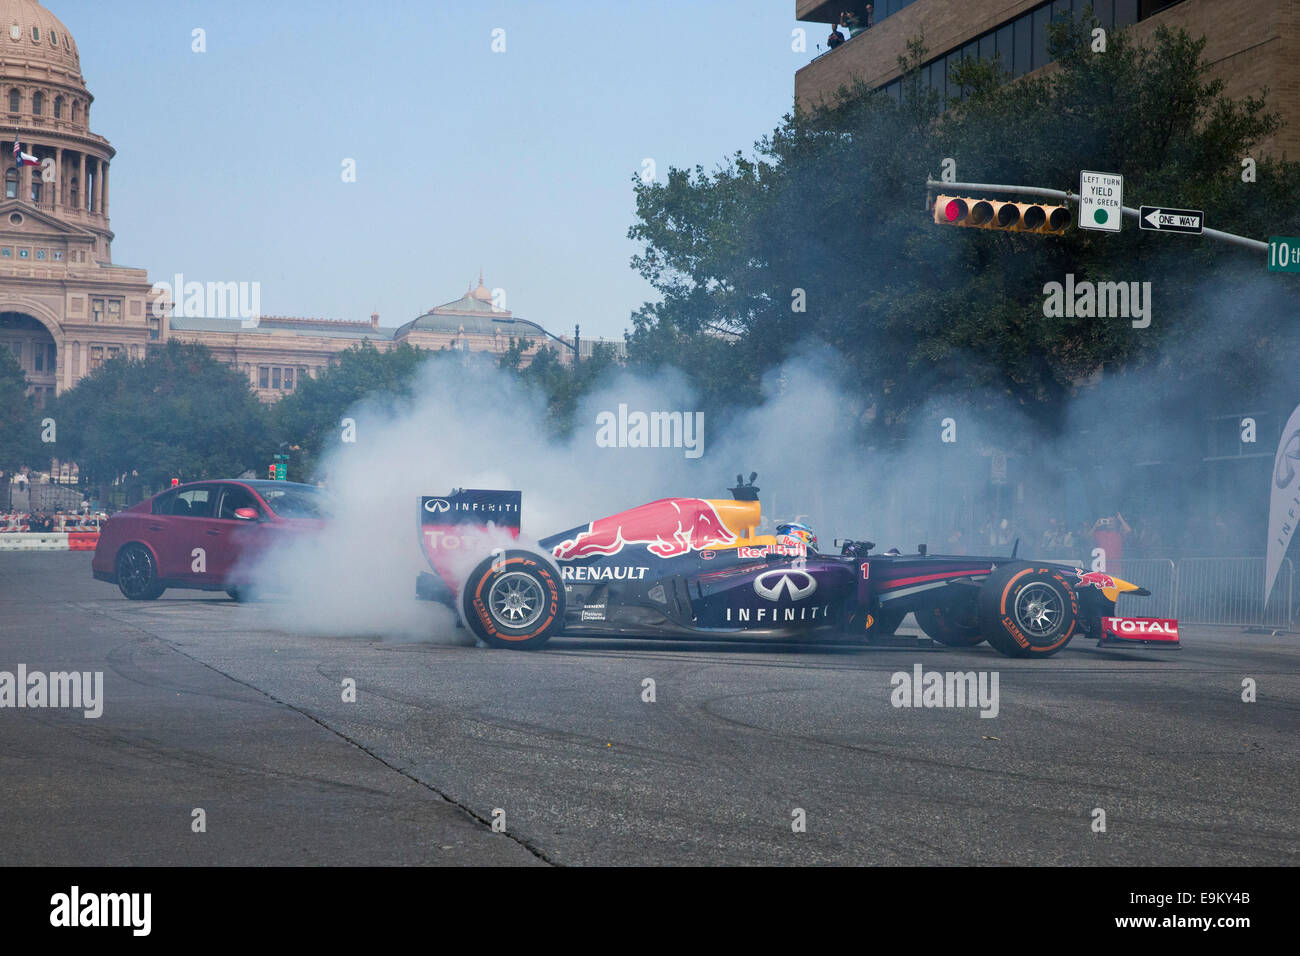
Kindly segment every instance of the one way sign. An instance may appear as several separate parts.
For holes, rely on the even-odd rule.
[[[1141,206],[1140,211],[1140,229],[1175,233],[1194,234],[1202,234],[1204,222],[1203,211],[1172,209],[1161,207]]]

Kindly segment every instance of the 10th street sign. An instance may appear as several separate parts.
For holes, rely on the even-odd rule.
[[[1140,210],[1139,223],[1141,229],[1184,234],[1202,234],[1204,226],[1204,211],[1173,209],[1158,207],[1142,206]]]

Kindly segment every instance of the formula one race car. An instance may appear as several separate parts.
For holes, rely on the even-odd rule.
[[[1079,634],[1110,644],[1177,647],[1177,621],[1115,617],[1118,594],[1149,595],[1138,586],[1103,573],[1007,557],[930,556],[922,544],[915,555],[872,554],[873,542],[844,540],[837,555],[821,554],[802,542],[755,534],[762,517],[753,477],[731,489],[733,500],[665,498],[541,539],[536,549],[519,546],[521,492],[466,490],[420,499],[421,543],[435,575],[421,574],[416,595],[456,607],[464,624],[489,646],[536,649],[554,635],[879,642],[892,634],[909,611],[932,640],[956,648],[987,642],[1006,656],[1036,658],[1054,655]]]

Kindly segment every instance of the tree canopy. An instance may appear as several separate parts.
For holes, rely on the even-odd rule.
[[[25,394],[27,386],[26,377],[15,355],[9,348],[0,346],[0,472],[11,474],[23,465],[48,464],[48,459],[52,456],[39,440],[39,422],[32,398]]]
[[[49,447],[53,455],[78,462],[84,478],[106,483],[135,472],[147,487],[160,488],[174,476],[183,481],[233,475],[265,465],[276,446],[269,429],[268,414],[241,372],[213,358],[206,347],[171,341],[138,360],[121,355],[106,362],[58,398],[49,413],[57,424],[57,441]]]
[[[1117,32],[1104,53],[1092,52],[1089,22],[1077,21],[1052,27],[1053,68],[1012,81],[993,62],[967,61],[952,75],[969,93],[946,109],[919,81],[925,48],[916,40],[900,63],[907,71],[900,102],[859,85],[842,89],[835,104],[793,113],[747,157],[739,153],[713,172],[672,168],[663,183],[635,183],[638,218],[628,235],[644,245],[632,264],[664,297],[637,310],[628,353],[633,365],[683,367],[712,404],[747,404],[756,398],[761,378],[809,339],[833,345],[849,363],[855,399],[874,429],[901,430],[932,395],[955,396],[977,407],[1011,402],[1047,432],[1057,431],[1078,384],[1099,372],[1144,369],[1237,317],[1226,313],[1234,288],[1254,303],[1250,358],[1225,369],[1213,353],[1165,371],[1176,376],[1212,375],[1222,390],[1246,388],[1278,356],[1253,345],[1283,335],[1294,290],[1287,277],[1265,277],[1263,256],[1211,241],[1139,232],[1134,222],[1119,236],[1073,229],[1058,237],[937,226],[925,206],[925,182],[951,157],[958,181],[1022,184],[1076,191],[1081,168],[1124,174],[1126,205],[1147,202],[1202,209],[1215,228],[1261,238],[1300,228],[1300,165],[1262,158],[1255,147],[1280,126],[1262,97],[1230,102],[1202,59],[1205,42],[1163,28],[1144,46]],[[1124,319],[1044,317],[1044,284],[1071,274],[1078,280],[1152,282],[1153,322],[1140,330]],[[1255,182],[1242,182],[1242,158],[1257,160]]]

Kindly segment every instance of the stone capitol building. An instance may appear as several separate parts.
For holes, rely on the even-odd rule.
[[[367,340],[382,351],[405,344],[430,349],[505,352],[512,338],[532,340],[525,361],[545,344],[554,347],[563,361],[572,361],[574,336],[562,337],[495,305],[482,279],[458,299],[430,309],[395,328],[380,326],[378,313],[359,321],[260,316],[256,323],[226,317],[182,317],[165,291],[156,290],[145,269],[115,265],[111,257],[110,190],[115,148],[91,128],[92,97],[81,71],[77,42],[61,21],[35,0],[0,0],[0,108],[7,107],[3,153],[5,192],[0,211],[0,344],[13,350],[39,407],[117,354],[142,358],[148,348],[173,339],[208,346],[216,358],[241,370],[263,401],[274,401],[329,364],[336,354]],[[38,163],[17,163],[12,153],[15,132],[24,152]],[[598,342],[583,339],[577,347],[586,356]],[[621,355],[624,343],[610,342]]]

